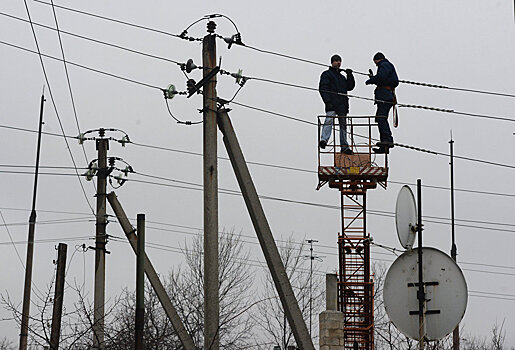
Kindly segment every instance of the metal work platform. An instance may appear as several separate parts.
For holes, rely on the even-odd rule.
[[[338,282],[338,310],[344,313],[344,349],[374,350],[374,282],[370,267],[370,235],[367,231],[366,218],[366,194],[368,189],[375,189],[379,185],[386,189],[388,174],[388,154],[375,154],[372,149],[375,145],[372,136],[372,130],[377,125],[374,121],[375,116],[347,116],[347,141],[353,154],[344,154],[345,147],[335,142],[327,145],[324,150],[319,147],[318,158],[318,183],[317,190],[326,184],[331,188],[339,189],[341,197],[341,209],[342,231],[338,236],[339,269]],[[318,116],[318,141],[322,133],[323,123],[327,116]],[[340,141],[339,130],[333,123],[332,132],[332,140]],[[340,120],[336,116],[331,118],[335,121]]]
[[[347,116],[348,123],[347,128],[347,138],[349,146],[354,153],[350,155],[343,153],[343,148],[341,144],[335,142],[327,145],[325,149],[318,148],[318,183],[317,190],[328,183],[330,187],[343,189],[342,186],[350,185],[349,192],[355,192],[359,190],[375,188],[378,183],[385,188],[388,175],[388,154],[375,154],[372,150],[375,144],[372,138],[372,129],[377,124],[373,122],[374,116]],[[320,140],[324,118],[332,118],[338,120],[338,116],[332,117],[318,116],[318,140]],[[339,140],[339,127],[332,126],[332,140]]]

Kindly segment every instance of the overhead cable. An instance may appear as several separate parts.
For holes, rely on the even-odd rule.
[[[183,36],[157,29],[104,16],[59,5],[54,5],[57,7],[69,11],[121,24],[157,33],[182,39],[186,39],[201,40],[194,38],[186,38]],[[515,98],[515,94],[495,92],[473,89],[454,87],[407,80],[401,80],[398,82],[402,83],[427,87],[434,88],[452,90],[466,92]],[[239,46],[259,52],[301,62],[315,65],[323,67],[330,67],[330,65],[299,57],[269,50],[262,49],[242,43],[236,46]],[[210,15],[224,17],[231,21],[235,27],[237,32],[239,33],[235,23],[227,16],[220,14]],[[357,74],[365,76],[369,76],[369,73],[354,71]],[[51,5],[52,4],[39,0],[33,0],[36,2],[47,5]],[[196,22],[209,18],[209,14]]]
[[[60,29],[59,30],[60,33],[79,38],[88,41],[122,50],[151,58],[160,60],[176,64],[180,66],[182,63],[165,57],[147,53],[138,50],[132,49],[119,45],[93,38]],[[0,12],[0,15],[4,16],[24,22],[28,22],[28,20],[6,13]],[[35,25],[49,30],[56,31],[56,28],[51,27],[46,25],[35,22],[32,23]]]
[[[41,51],[39,45],[34,26],[31,19],[30,12],[28,7],[27,0],[23,0],[28,18],[35,43],[40,63],[49,92],[51,101],[55,111],[58,121],[66,146],[74,167],[77,167],[74,157],[69,145],[68,140],[64,137],[65,133],[64,129],[57,107],[52,91],[47,74],[43,60]],[[90,202],[83,185],[78,172],[76,172],[77,177],[85,199],[89,207],[94,215],[95,212]]]
[[[154,85],[142,82],[129,78],[118,75],[93,68],[80,64],[69,61],[67,61],[68,64],[87,70],[95,72],[104,75],[136,84],[144,86],[162,91],[162,88]],[[49,55],[41,53],[13,44],[0,40],[0,44],[1,44],[22,50],[28,52],[39,55],[43,57],[52,59],[58,61],[62,61],[62,59]]]
[[[167,147],[147,144],[131,141],[130,143],[136,146],[171,152],[180,153],[189,155],[202,156],[202,153],[189,151]],[[295,167],[264,163],[262,162],[246,161],[249,164],[294,171],[317,174],[317,170],[313,170]],[[515,168],[515,166],[507,164],[494,162],[463,156],[454,155],[454,157],[459,159],[507,168]],[[316,125],[314,122],[307,121],[271,111],[236,102],[232,102],[241,106],[278,116],[284,117],[288,117],[292,119],[296,119],[300,122]],[[504,193],[469,189],[456,189],[454,191],[508,197],[515,197],[515,194]],[[0,128],[4,128],[13,130],[33,133],[37,133],[38,131],[30,129],[4,125],[0,124]],[[450,188],[439,186],[423,184],[423,187],[445,190],[450,190]],[[47,132],[41,132],[44,134],[57,137],[64,137],[60,134]],[[429,151],[431,153],[442,156],[449,157],[449,154],[443,153],[441,152]],[[389,180],[389,183],[416,185],[413,183],[409,183]],[[406,145],[400,146],[411,149],[419,149],[417,147]],[[73,139],[77,139],[77,136],[72,136],[66,135],[65,137]],[[229,160],[229,158],[219,156],[218,159],[225,160]],[[80,170],[85,168],[76,168]]]
[[[67,83],[71,101],[74,117],[79,135],[81,132],[76,106],[70,79],[68,69],[67,67],[65,54],[58,22],[53,0],[51,0],[52,6],[52,10],[59,42],[64,69]],[[86,164],[88,162],[88,158],[85,149],[84,145],[81,145],[85,159]]]

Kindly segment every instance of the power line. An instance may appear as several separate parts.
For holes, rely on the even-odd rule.
[[[69,7],[55,5],[52,3],[53,6],[69,11],[125,25],[173,37],[193,41],[201,39],[187,37],[184,35],[179,35],[161,30],[124,21],[84,11],[77,10]],[[505,97],[515,98],[515,94],[488,91],[484,90],[472,89],[467,88],[453,87],[422,82],[418,82],[407,80],[399,80],[400,83],[434,88],[489,95]],[[330,65],[274,51],[262,49],[241,43],[235,42],[235,44],[255,51],[280,57],[324,67],[330,67]],[[487,117],[484,115],[455,112],[453,113],[478,117]],[[427,109],[427,107],[411,105],[405,105],[406,107]],[[357,71],[353,72],[361,75],[368,76],[368,73]],[[238,31],[235,23],[228,17],[224,15],[216,15],[218,16],[222,16],[230,20]],[[496,119],[514,121],[513,119],[493,117]],[[33,0],[46,5],[50,5],[49,3],[39,0]],[[194,22],[195,23],[206,19],[210,16],[206,16]]]
[[[73,170],[77,169],[84,170],[88,169],[87,167],[77,168],[76,168],[69,166],[45,166],[39,165],[39,168],[56,169],[60,169]],[[13,168],[35,168],[35,166],[33,165],[24,165],[4,164],[0,164],[0,167]]]
[[[316,170],[273,164],[251,161],[247,161],[247,164],[262,166],[293,171],[305,173],[316,174]],[[165,151],[185,154],[189,155],[202,156],[202,153],[195,152],[172,148],[162,146],[150,145],[131,141],[132,144],[136,146],[160,150]],[[483,191],[468,189],[455,189],[455,191],[462,192],[473,193],[498,196],[515,197],[515,194],[511,194],[487,191]],[[423,184],[422,187],[445,190],[450,190],[449,187],[440,186]],[[387,182],[402,185],[417,185],[414,183],[394,181],[389,179]],[[465,160],[484,162],[480,160],[466,157],[461,157]],[[218,159],[225,160],[230,160],[226,157],[218,157]],[[440,155],[449,156],[443,153]],[[487,161],[484,161],[487,164],[491,164]],[[309,123],[308,121],[301,120],[304,122]]]
[[[171,227],[176,227],[193,230],[200,232],[204,230],[198,227],[188,226],[164,222],[147,220],[148,223]],[[471,265],[507,269],[515,270],[515,267],[503,265],[479,263],[464,261],[460,261],[460,265]],[[75,212],[48,210],[38,210],[39,212],[60,214],[77,215],[88,215],[90,214]],[[160,231],[180,233],[191,235],[198,235],[198,233],[194,233],[176,230],[166,229],[154,226],[149,226],[148,228]],[[26,211],[25,212],[31,211],[29,209],[6,207],[1,207],[0,210]],[[276,239],[277,242],[286,243],[292,243],[297,245],[301,245],[304,243],[290,240],[286,240]],[[333,252],[323,251],[317,251],[318,253],[330,255],[337,255]],[[336,247],[319,244],[318,247],[330,249],[334,249]],[[395,255],[390,250],[386,253],[377,252],[374,254],[385,254],[390,256]],[[258,239],[254,236],[241,234],[239,236],[254,239]],[[472,270],[475,272],[484,272],[488,273],[490,271],[480,270]],[[15,244],[26,244],[25,240],[19,242],[15,242]],[[136,219],[128,217],[129,220],[135,222]],[[84,222],[86,221],[91,222],[91,220],[76,221],[79,222]],[[19,223],[19,225],[24,225],[27,223]],[[382,260],[391,262],[393,260]],[[42,223],[44,221],[38,221],[38,223]],[[6,244],[4,241],[0,244]],[[251,244],[252,242],[244,241]],[[82,220],[78,218],[74,220]],[[6,224],[10,226],[14,224]],[[222,230],[220,233],[224,233]]]
[[[504,117],[495,116],[483,114],[470,113],[466,112],[461,112],[449,109],[445,109],[437,107],[424,106],[420,105],[398,103],[397,106],[399,107],[429,110],[439,112],[454,114],[472,117],[499,120],[504,121],[515,122],[515,119]],[[244,77],[248,80],[253,80],[285,86],[295,88],[318,92],[320,91],[318,88],[291,83],[279,81],[273,79],[253,77]],[[340,93],[332,91],[323,91],[325,92],[350,97],[348,98],[353,98],[377,102],[389,102],[366,97],[350,94]]]
[[[150,242],[147,242],[149,248],[150,248],[173,252],[183,254],[181,255],[186,255],[186,253],[183,249],[168,245]],[[488,298],[506,300],[515,300],[515,299],[507,299],[502,297],[507,296],[513,296],[510,294],[504,294],[491,292],[475,291],[471,291],[468,293],[475,293],[469,296],[482,296],[479,294],[488,294],[483,297]],[[250,259],[244,259],[236,258],[236,260],[248,266],[262,268],[266,265],[263,261]],[[128,244],[127,240],[120,237],[110,236],[111,240],[115,242],[123,243]],[[310,273],[309,269],[302,269],[297,269],[304,273],[308,274]],[[322,276],[326,274],[320,271],[316,271],[315,274]],[[508,273],[498,273],[496,274],[509,275],[513,275]],[[373,259],[376,260],[382,260],[380,259]],[[494,271],[489,273],[495,273]]]
[[[15,245],[11,234],[7,225],[3,214],[1,210],[0,213],[0,215],[2,219],[3,225],[5,227],[9,237],[10,241],[23,268],[25,271],[25,265]]]
[[[153,149],[196,156],[202,156],[202,153],[161,146],[147,144],[131,141],[130,143],[136,146]],[[318,171],[308,169],[260,162],[248,161],[248,164],[293,171],[314,174]],[[469,193],[507,197],[515,197],[515,194],[502,193],[489,191],[484,191],[469,189],[459,189],[459,188],[454,191]],[[462,156],[453,156],[460,159],[492,165],[504,167],[513,168],[511,165],[493,162]],[[38,131],[29,129],[4,125],[0,124],[0,128],[4,128],[13,130],[34,133]],[[444,190],[448,190],[451,188],[448,187],[424,184],[423,187]],[[415,185],[414,183],[394,181],[395,180],[388,180],[388,182],[401,185]],[[59,137],[64,137],[60,134],[47,132],[43,132],[43,134]],[[220,156],[218,159],[229,161],[229,158]],[[76,136],[64,136],[68,138],[77,139],[79,138]],[[450,156],[444,153],[438,153],[438,155],[445,156]],[[32,166],[20,166],[18,167],[34,167]],[[1,166],[9,167],[9,165],[0,165]],[[304,120],[302,122],[312,123]],[[49,167],[53,169],[58,167]],[[76,168],[79,169],[87,169],[85,168]],[[255,108],[250,106],[249,106],[249,108]],[[262,111],[266,110],[258,109]]]
[[[100,74],[104,75],[121,80],[125,81],[144,86],[162,91],[162,88],[157,86],[138,81],[130,78],[128,78],[118,75],[93,68],[77,63],[69,61],[66,62],[71,65]],[[28,52],[35,54],[38,54],[43,57],[49,58],[58,61],[62,61],[62,59],[49,55],[41,53],[40,54],[38,52],[13,44],[4,41],[0,41],[0,45],[1,44],[22,50]]]
[[[183,64],[182,63],[168,58],[152,54],[147,53],[108,42],[78,34],[68,31],[57,29],[58,32],[74,37],[99,44],[115,48],[122,50],[151,58],[165,61],[179,65]],[[2,15],[19,21],[28,22],[27,20],[7,13],[0,12],[0,15]],[[34,22],[33,24],[49,30],[56,31],[56,29],[52,27],[42,24]]]
[[[57,238],[37,239],[33,242],[36,243],[40,244],[46,243],[52,243],[70,241],[78,241],[86,239],[92,240],[95,238],[91,236],[78,236],[76,237],[61,237]],[[0,245],[7,245],[11,244],[18,245],[24,245],[28,243],[25,241],[12,241],[14,242],[8,241],[10,242],[0,242]]]
[[[402,83],[427,87],[441,89],[451,90],[481,94],[498,96],[502,97],[506,97],[515,98],[515,94],[504,93],[488,91],[485,90],[471,89],[438,85],[422,82],[418,82],[406,80],[399,80],[400,83]],[[321,66],[326,68],[330,67],[330,65],[306,59],[273,51],[261,49],[256,47],[244,44],[246,45],[237,45],[239,46],[253,50],[259,52],[284,58],[314,65]],[[366,73],[357,71],[352,72],[362,75],[367,76],[370,74]]]
[[[133,179],[126,179],[129,181],[175,188],[200,191],[202,190],[202,185],[197,183],[144,174],[138,174],[140,175],[172,182],[180,184],[178,185],[161,183],[153,181],[149,181]],[[310,206],[336,210],[340,210],[340,206],[303,201],[293,200],[284,198],[261,195],[259,195],[259,198],[276,201]],[[499,228],[465,224],[456,224],[456,226],[479,229],[483,229],[501,232],[506,232],[515,233],[515,230],[511,230]],[[425,221],[426,222],[445,225],[450,225],[449,220],[451,219],[441,217],[424,215]],[[477,223],[491,225],[500,225],[504,226],[515,227],[515,224],[502,223],[464,219],[455,219],[458,221],[472,223]],[[372,215],[393,218],[395,213],[387,211],[368,209],[367,212]],[[240,196],[241,192],[235,190],[219,188],[219,192],[223,194],[236,195]]]
[[[75,177],[79,176],[86,176],[82,174],[77,175],[76,173],[64,173],[46,172],[39,172],[39,175],[59,176],[71,176]],[[7,174],[17,174],[34,175],[34,172],[22,171],[10,171],[0,170],[0,173]]]
[[[190,235],[199,235],[199,233],[195,233],[183,231],[168,229],[161,228],[153,226],[148,226],[148,229],[167,232],[180,233]],[[494,265],[478,263],[466,262],[460,262],[460,264],[482,266],[501,268],[508,269],[515,269],[515,267],[500,265]],[[515,276],[515,274],[492,271],[482,270],[474,270],[465,268],[462,270],[468,271],[485,273],[502,274],[513,276]],[[302,245],[302,243],[292,241],[288,241],[277,239],[275,239],[276,242],[287,243],[293,243],[298,245]],[[333,256],[337,256],[339,253],[324,251],[317,251],[317,253],[325,254]],[[257,237],[248,235],[238,234],[242,237],[254,239],[257,239]],[[391,262],[394,260],[386,259],[378,259],[374,257],[373,259],[387,262]],[[251,242],[242,240],[242,242],[255,245],[260,244],[257,242]],[[319,245],[319,247],[333,249],[337,248],[331,246]],[[168,226],[174,226],[185,227],[180,225],[166,224],[160,223]],[[194,228],[190,227],[190,229],[194,229],[198,231],[198,232],[202,232],[203,230],[199,228]],[[390,253],[382,253],[386,255],[392,256],[393,252],[387,251]],[[374,254],[381,254],[381,252],[377,252]],[[298,250],[300,248],[293,248]],[[225,233],[220,231],[219,233]]]
[[[60,5],[55,5],[55,7],[68,11],[73,12],[92,17],[120,24],[126,25],[132,27],[149,31],[169,36],[178,38],[183,39],[180,35],[174,34],[164,31],[153,28],[124,21],[96,14],[67,7]],[[50,5],[52,4],[39,0],[33,0],[36,2],[46,5]]]
[[[41,220],[36,222],[37,224],[46,225],[58,224],[79,223],[90,222],[94,222],[94,219],[86,218],[70,218],[68,219],[63,219],[45,220]],[[22,222],[6,223],[4,220],[4,224],[0,224],[0,226],[8,227],[17,226],[26,226],[28,222]]]
[[[177,38],[190,40],[189,38],[154,28],[112,18],[59,5],[54,6],[68,11],[77,13],[124,25],[157,33]],[[400,83],[422,86],[426,87],[474,93],[507,97],[515,97],[515,94],[503,93],[487,91],[483,90],[454,87],[406,80],[400,80]],[[314,65],[328,68],[330,65],[303,58],[278,52],[263,49],[253,46],[245,44],[234,43],[239,46],[262,53],[267,54]],[[33,0],[36,2],[47,5],[51,5],[49,3],[39,0]],[[225,17],[230,20],[238,31],[235,23],[231,19],[224,15],[217,15]],[[356,73],[361,75],[368,76],[368,73],[353,71]],[[193,23],[193,24],[206,19],[206,17],[204,17]]]
[[[147,223],[165,226],[170,227],[176,227],[184,229],[194,230],[198,232],[202,232],[204,230],[202,228],[190,226],[169,223],[157,221],[153,221],[147,220]],[[515,267],[503,265],[488,264],[482,263],[477,263],[464,261],[460,261],[460,264],[481,266],[498,268],[509,269],[515,270]],[[182,233],[192,235],[196,235],[199,233],[194,233],[183,231],[169,229],[165,229],[153,226],[148,227],[153,229],[167,232]],[[288,243],[292,243],[298,245],[303,245],[304,241],[300,242],[289,240],[274,239],[277,241],[275,242]],[[336,247],[320,244],[316,246],[318,247],[330,249],[334,249]],[[390,256],[395,255],[394,253],[387,249],[387,253],[376,252],[375,254],[384,254]],[[332,255],[336,255],[336,253],[324,251],[317,251],[317,253]],[[242,237],[254,239],[257,239],[257,237],[243,234],[238,234]],[[127,219],[133,222],[137,220],[129,217]],[[375,244],[373,247],[381,248],[381,245]],[[220,234],[228,233],[223,231],[219,231]]]
[[[135,53],[156,59],[164,60],[181,66],[181,63],[177,61],[155,55],[148,54],[143,52],[95,39],[65,31],[61,31],[57,25],[57,30],[59,36],[59,40],[67,77],[69,83],[68,71],[67,71],[65,58],[60,35],[60,32],[83,39],[124,50],[130,52]],[[409,104],[400,104],[397,106],[401,107],[421,109],[431,110],[440,112],[451,113],[459,115],[491,119],[514,122],[515,119],[481,114],[462,112],[446,109]],[[270,79],[255,77],[245,77],[249,80],[253,80],[271,83],[291,87],[305,89],[318,92],[318,88],[309,87],[291,83],[282,82]],[[350,97],[372,101],[375,101],[375,99],[348,94],[343,94]],[[18,17],[3,13],[0,13],[2,15],[15,19],[27,22],[28,21]],[[51,27],[37,23],[33,24],[52,30],[56,30]],[[73,103],[73,94],[72,97],[72,103],[76,115],[75,106]],[[54,9],[54,16],[57,24],[57,20]],[[53,0],[52,0],[52,8],[57,5],[53,5]],[[327,91],[330,93],[335,93],[333,92]],[[70,88],[70,94],[71,92],[71,86]]]
[[[78,133],[81,134],[81,131],[74,98],[67,66],[66,61],[63,44],[62,42],[61,35],[53,1],[51,0],[53,16],[55,21],[57,34],[58,36],[60,49],[67,82],[69,92],[73,111]],[[84,145],[82,144],[82,148],[86,163],[88,162],[88,158],[85,149]]]
[[[297,118],[284,114],[248,105],[233,101],[232,103],[238,105],[254,110],[269,114],[304,123],[312,125],[317,125],[316,123]],[[514,165],[505,164],[501,163],[478,159],[462,156],[454,155],[454,158],[459,159],[475,162],[497,166],[506,168],[515,169]],[[435,155],[444,156],[449,157],[450,155],[446,153],[429,150],[422,149],[412,146],[395,143],[396,146],[423,152],[426,153],[431,153]],[[360,137],[369,139],[368,137],[354,134],[354,136]]]
[[[39,59],[44,76],[47,85],[54,110],[59,123],[62,134],[74,167],[77,167],[67,139],[64,137],[65,133],[63,125],[60,117],[58,111],[53,95],[45,67],[37,38],[34,26],[31,19],[30,12],[28,7],[27,0],[24,0],[25,9],[29,20]],[[94,214],[94,210],[90,203],[88,198],[84,187],[77,171],[77,177],[84,196],[89,207]]]
[[[163,91],[160,87],[110,73],[68,61],[69,64],[88,70],[122,80]],[[276,112],[253,106],[252,106],[235,101],[231,101],[231,103],[265,113],[308,124],[313,125],[318,125],[315,123],[281,113]],[[455,155],[454,158],[497,166],[515,169],[515,166],[506,164],[467,157]],[[413,146],[396,143],[394,145],[401,147],[417,151],[448,157],[448,154],[419,148]],[[0,44],[9,46],[29,52],[37,54],[35,51],[9,43],[0,40]],[[41,56],[47,57],[59,61],[63,61],[60,59],[49,55],[41,54]],[[460,114],[473,114],[461,112],[456,112]],[[359,135],[353,135],[359,137],[366,137]],[[515,121],[515,119],[507,119],[511,121]],[[423,108],[423,106],[415,106],[418,107]],[[489,117],[496,118],[498,117],[489,116]],[[475,116],[480,116],[479,114]]]

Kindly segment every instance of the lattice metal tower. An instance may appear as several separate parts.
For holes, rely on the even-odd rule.
[[[340,191],[342,231],[338,235],[339,268],[338,285],[338,310],[344,313],[344,339],[345,349],[374,350],[374,283],[370,265],[370,235],[367,231],[366,217],[367,199],[367,190],[374,189],[379,185],[386,189],[388,173],[388,158],[387,154],[378,157],[372,151],[373,144],[371,134],[372,128],[375,124],[372,117],[366,117],[348,117],[349,138],[353,154],[349,155],[342,153],[342,146],[337,144],[330,145],[325,149],[319,149],[318,164],[318,171],[319,183],[317,189],[326,184]],[[319,135],[323,125],[321,121],[324,117],[318,117]],[[333,127],[333,141],[337,133]],[[379,162],[383,165],[378,165],[375,161]]]

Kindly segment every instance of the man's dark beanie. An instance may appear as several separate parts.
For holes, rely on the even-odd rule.
[[[342,60],[340,56],[336,54],[332,56],[331,59],[331,63],[333,63],[335,61],[339,61],[341,62]]]
[[[385,59],[385,57],[383,53],[379,52],[378,52],[374,55],[373,59],[374,61],[376,60],[380,60]]]

